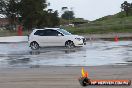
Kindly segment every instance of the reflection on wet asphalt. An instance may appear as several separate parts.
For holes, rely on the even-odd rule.
[[[29,48],[27,43],[13,43],[7,44],[9,43],[4,44],[0,44],[0,67],[37,67],[45,65],[58,66],[87,66],[106,65],[116,64],[121,65],[132,65],[132,41],[122,41],[118,42],[104,41],[94,41],[92,42],[87,42],[87,45],[83,47],[79,47],[72,49],[67,49],[64,47],[45,47],[39,50],[34,51]]]

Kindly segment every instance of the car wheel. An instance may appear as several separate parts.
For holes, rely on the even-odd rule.
[[[72,41],[68,41],[65,43],[65,47],[68,48],[74,48],[75,46],[73,42]]]
[[[38,50],[39,48],[39,44],[36,42],[32,42],[30,45],[31,49],[34,50]]]

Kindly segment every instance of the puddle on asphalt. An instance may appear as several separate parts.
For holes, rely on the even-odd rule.
[[[67,49],[64,47],[46,47],[36,51],[33,51],[29,48],[27,43],[22,43],[0,44],[0,67],[37,67],[45,65],[56,66],[88,66],[107,65],[115,65],[113,64],[120,65],[132,65],[132,41],[121,41],[117,42],[107,41],[95,41],[91,42],[87,42],[87,44],[86,46],[72,49]]]

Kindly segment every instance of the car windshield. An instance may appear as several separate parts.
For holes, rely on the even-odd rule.
[[[63,29],[59,29],[57,30],[65,35],[73,35],[67,31]]]

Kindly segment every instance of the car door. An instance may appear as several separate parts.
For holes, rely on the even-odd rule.
[[[51,29],[47,29],[46,34],[46,36],[48,40],[47,39],[48,43],[47,42],[48,46],[63,46],[64,45],[63,36],[64,38],[63,34],[62,34],[56,30]]]
[[[36,42],[38,42],[40,46],[47,46],[48,42],[47,40],[49,40],[46,38],[49,38],[45,36],[46,32],[46,30],[39,30],[34,33],[35,37],[36,38],[34,38]]]
[[[40,46],[64,46],[64,41],[65,43],[63,36],[64,38],[63,34],[62,34],[56,30],[50,29],[46,29],[44,30],[40,30],[34,34],[37,36],[36,39]]]

